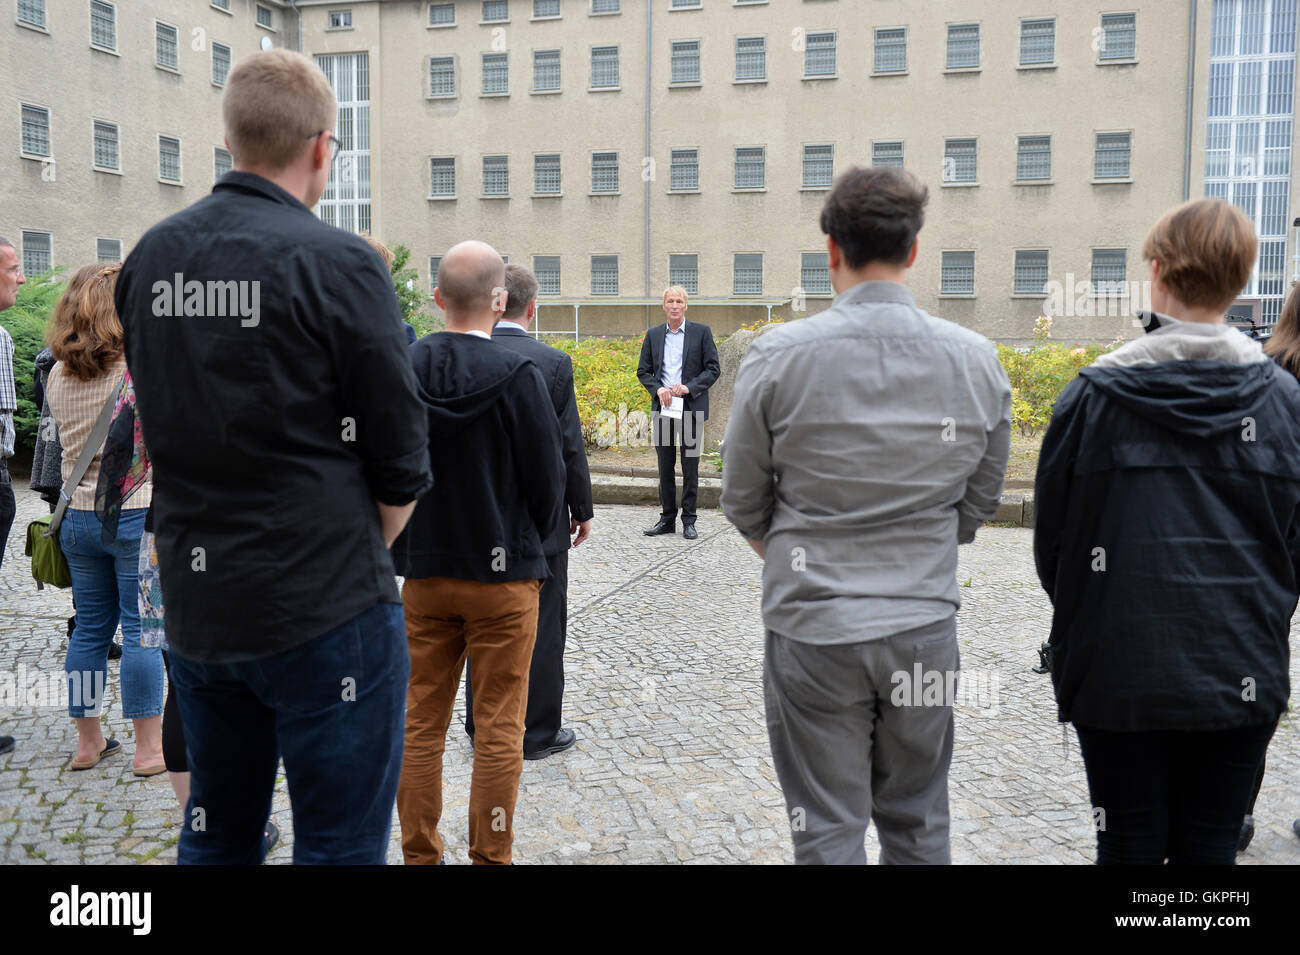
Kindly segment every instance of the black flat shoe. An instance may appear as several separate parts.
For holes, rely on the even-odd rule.
[[[272,822],[268,821],[264,831],[265,851],[268,855],[279,842],[281,835],[279,828]]]
[[[683,530],[683,535],[684,539],[691,540],[697,539],[698,535],[694,523],[690,524],[685,524]]]
[[[576,743],[576,735],[571,729],[561,728],[556,734],[551,745],[535,751],[524,753],[524,760],[540,760],[573,747]]]
[[[651,528],[644,531],[645,536],[656,536],[675,533],[675,521],[669,521],[661,520]]]
[[[1255,827],[1254,820],[1252,815],[1247,815],[1244,819],[1242,826],[1236,851],[1239,854],[1245,851],[1249,845],[1255,833]]]
[[[122,645],[115,642],[110,644],[107,658],[110,660],[117,660],[121,659],[123,652]]]

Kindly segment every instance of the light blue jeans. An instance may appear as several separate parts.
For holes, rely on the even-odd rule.
[[[69,566],[76,609],[76,625],[70,640],[65,665],[69,683],[69,713],[74,719],[101,714],[109,648],[120,620],[123,633],[123,654],[120,666],[123,717],[134,720],[160,716],[163,708],[164,668],[160,649],[141,647],[138,605],[138,552],[146,511],[142,509],[122,510],[116,541],[106,547],[102,542],[102,526],[93,511],[67,509],[59,531],[61,547]]]

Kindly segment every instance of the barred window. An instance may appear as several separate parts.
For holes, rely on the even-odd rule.
[[[1018,140],[1017,171],[1017,179],[1023,181],[1051,179],[1051,136],[1020,136]]]
[[[156,64],[172,69],[178,69],[178,31],[176,27],[160,22],[156,22]]]
[[[1241,8],[1241,24],[1238,53],[1242,55],[1260,54],[1264,52],[1264,39],[1267,29],[1264,0],[1244,0],[1244,2],[1232,4]]]
[[[1268,65],[1268,78],[1266,110],[1268,114],[1279,115],[1289,115],[1292,111],[1293,101],[1294,63],[1292,59],[1270,61]]]
[[[455,24],[455,3],[431,3],[429,9],[429,26],[450,26]]]
[[[560,17],[561,14],[560,5],[560,0],[534,0],[533,7],[533,19]]]
[[[1234,175],[1252,177],[1259,175],[1256,160],[1259,148],[1260,122],[1240,122],[1235,124],[1235,139],[1236,167]]]
[[[438,197],[452,197],[456,196],[455,179],[455,162],[454,157],[432,157],[430,161],[430,195]]]
[[[619,191],[618,152],[593,152],[591,162],[591,190],[595,193],[615,193]]]
[[[482,190],[484,196],[505,196],[509,194],[508,156],[484,156],[482,162]]]
[[[699,190],[699,166],[697,149],[683,149],[671,151],[670,176],[670,190]]]
[[[561,193],[561,154],[539,154],[534,156],[534,193],[541,195],[556,195]]]
[[[230,11],[229,0],[210,0],[211,5],[216,8],[228,12]]]
[[[115,124],[98,121],[93,122],[93,151],[94,165],[101,168],[119,170],[119,127]]]
[[[619,51],[617,46],[606,46],[604,47],[593,47],[591,51],[591,88],[610,88],[619,86]]]
[[[555,91],[561,89],[561,50],[540,50],[533,53],[533,91]]]
[[[1206,153],[1205,174],[1206,178],[1217,177],[1225,177],[1230,175],[1230,154],[1232,134],[1232,125],[1225,122],[1208,122],[1206,128]]]
[[[1281,305],[1282,297],[1286,292],[1285,269],[1285,257],[1286,244],[1285,239],[1259,242],[1258,287],[1258,293],[1263,296],[1279,296],[1274,302]]]
[[[671,0],[670,9],[686,9],[697,8],[702,5],[701,0]]]
[[[1291,120],[1274,120],[1266,122],[1264,157],[1264,175],[1279,175],[1286,176],[1290,174]]]
[[[591,12],[596,14],[605,13],[616,13],[620,12],[620,0],[592,0]]]
[[[757,80],[766,78],[765,37],[738,37],[736,41],[736,66],[735,79],[740,80]]]
[[[903,168],[904,162],[904,150],[902,141],[886,141],[884,142],[873,142],[872,147],[872,166],[877,167],[881,166],[897,168]]]
[[[231,66],[231,51],[229,47],[217,42],[212,42],[212,82],[220,86],[225,84]]]
[[[1055,19],[1021,20],[1020,45],[1020,60],[1020,65],[1049,64],[1054,62]]]
[[[1049,270],[1048,250],[1017,250],[1015,253],[1014,294],[1038,294],[1045,291]]]
[[[875,29],[874,65],[872,70],[877,73],[896,72],[903,72],[907,70],[906,53],[906,28],[901,28]]]
[[[113,4],[99,0],[92,0],[90,7],[91,37],[92,46],[112,51],[116,51],[116,9]]]
[[[689,83],[700,82],[700,42],[696,40],[689,41],[676,41],[671,44],[671,83]]]
[[[1213,62],[1210,65],[1208,103],[1208,115],[1212,117],[1219,116],[1229,116],[1232,112],[1232,73],[1233,63]]]
[[[21,150],[24,154],[47,157],[51,155],[50,124],[50,110],[22,103],[21,110],[22,145]]]
[[[960,25],[949,25],[947,29],[947,46],[946,69],[956,69],[979,67],[980,58],[980,24],[962,24]]]
[[[765,188],[765,147],[738,147],[735,151],[735,162],[734,181],[736,189],[754,189]]]
[[[698,295],[698,256],[694,254],[671,254],[669,265],[669,285],[681,285],[689,295]]]
[[[19,22],[25,23],[42,29],[46,29],[46,13],[45,0],[18,0],[17,18]]]
[[[1094,177],[1098,179],[1130,178],[1131,140],[1131,133],[1122,133],[1097,133],[1096,138]]]
[[[945,141],[945,153],[943,175],[943,182],[977,182],[977,141],[973,139],[950,139]]]
[[[807,189],[818,188],[829,188],[833,182],[834,149],[833,145],[804,145],[802,161],[802,186]]]
[[[1260,112],[1260,98],[1263,87],[1263,63],[1259,61],[1239,63],[1238,68],[1237,95],[1237,114],[1252,115]]]
[[[431,57],[429,61],[430,96],[437,97],[450,97],[455,95],[455,80],[454,57],[447,56],[445,57]]]
[[[114,239],[96,238],[96,255],[98,263],[120,262],[121,258],[122,240]]]
[[[761,295],[763,290],[763,253],[735,253],[733,263],[733,294],[740,295]]]
[[[1295,0],[1277,0],[1273,5],[1270,38],[1270,53],[1293,53],[1295,49],[1296,21],[1296,7]]]
[[[1093,249],[1092,254],[1091,281],[1093,294],[1102,295],[1122,294],[1126,290],[1126,271],[1127,249]]]
[[[592,295],[618,295],[618,255],[592,255],[591,260],[591,278],[590,282]]]
[[[1287,181],[1264,181],[1261,202],[1259,234],[1263,236],[1282,236],[1286,235],[1288,188]]]
[[[273,27],[273,13],[270,9],[259,4],[256,8],[256,25],[269,29]]]
[[[180,140],[175,138],[159,136],[159,178],[169,182],[181,182],[181,171]]]
[[[429,274],[431,291],[438,286],[438,274],[442,257],[440,256],[429,256]]]
[[[836,73],[836,35],[833,31],[822,33],[810,33],[805,36],[804,65],[804,77],[831,76]]]
[[[500,22],[509,20],[509,7],[508,0],[483,0],[482,5],[482,14],[481,19],[485,22]]]
[[[806,294],[813,295],[832,294],[833,290],[829,276],[828,253],[824,252],[803,252],[801,256],[801,263],[800,286]]]
[[[538,283],[538,295],[553,295],[557,296],[561,294],[561,273],[559,256],[533,256],[533,271]]]
[[[350,10],[329,11],[329,27],[332,29],[351,28],[352,24],[352,15]]]
[[[1123,60],[1136,58],[1136,15],[1132,13],[1126,14],[1107,14],[1101,16],[1101,31],[1099,56],[1100,60]]]
[[[47,272],[53,268],[52,255],[52,234],[47,232],[35,232],[23,231],[21,235],[22,253],[22,269],[25,275],[31,277]]]
[[[1237,182],[1232,184],[1232,193],[1231,200],[1242,212],[1245,216],[1253,222],[1255,218],[1258,182]]]
[[[484,53],[482,57],[482,93],[487,94],[508,93],[508,53]]]
[[[233,167],[233,162],[231,154],[225,149],[221,147],[214,147],[214,180],[218,180],[227,173],[231,171]]]
[[[973,295],[975,290],[974,285],[975,272],[974,265],[974,251],[946,251],[942,253],[941,268],[941,281],[940,294],[949,295]]]

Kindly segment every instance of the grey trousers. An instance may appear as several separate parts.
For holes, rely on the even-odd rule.
[[[942,622],[869,642],[828,646],[801,643],[768,631],[765,644],[764,679],[767,722],[775,767],[786,801],[797,864],[866,864],[865,837],[869,821],[875,821],[881,846],[880,864],[950,864],[948,778],[953,746],[953,700],[949,693],[922,692],[916,678],[953,688],[960,664],[954,617]]]

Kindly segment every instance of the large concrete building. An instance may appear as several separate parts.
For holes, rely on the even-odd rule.
[[[11,135],[0,139],[0,233],[16,233],[28,271],[125,253],[149,224],[202,196],[225,166],[219,108],[222,79],[230,61],[267,44],[313,54],[338,93],[341,152],[318,213],[329,222],[411,247],[426,289],[435,281],[438,256],[456,240],[477,236],[539,273],[543,331],[634,336],[659,319],[658,296],[671,281],[691,290],[693,314],[723,334],[756,319],[813,314],[831,301],[818,213],[834,174],[852,165],[901,163],[929,185],[932,199],[910,283],[923,307],[1007,342],[1027,339],[1039,314],[1053,313],[1055,338],[1101,341],[1136,334],[1132,313],[1143,297],[1142,238],[1161,212],[1188,196],[1222,195],[1246,209],[1261,235],[1260,263],[1239,309],[1271,322],[1287,290],[1292,172],[1296,0],[1156,0],[1095,4],[1047,0],[643,0],[0,0],[13,8],[13,23],[0,23],[0,80]]]

